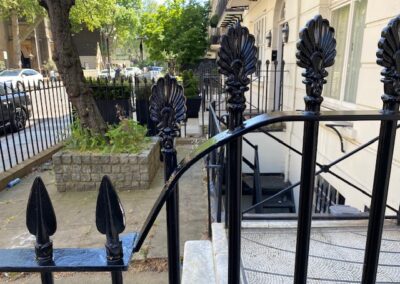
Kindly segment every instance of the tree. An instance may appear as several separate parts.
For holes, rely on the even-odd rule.
[[[182,0],[172,0],[157,8],[156,12],[146,12],[142,14],[140,33],[147,38],[146,45],[149,51],[151,59],[159,61],[163,60],[168,61],[169,65],[173,65],[176,63],[181,67],[185,68],[194,64],[204,55],[208,45],[207,35],[208,17],[208,6],[192,0],[186,3]]]
[[[82,126],[90,129],[93,133],[104,134],[106,130],[106,125],[97,107],[93,96],[93,92],[85,83],[83,71],[77,50],[73,43],[71,34],[70,15],[71,9],[76,2],[73,0],[39,0],[40,5],[46,9],[49,17],[52,31],[54,44],[54,53],[53,58],[56,64],[61,77],[65,85],[68,96],[72,104],[76,110],[81,122]]]
[[[56,64],[61,77],[63,80],[70,100],[76,110],[81,122],[82,126],[88,128],[94,133],[104,134],[106,126],[98,110],[94,100],[92,90],[85,85],[83,73],[77,50],[73,43],[71,33],[85,26],[90,30],[99,29],[103,29],[107,27],[113,26],[113,31],[117,36],[126,37],[128,31],[134,33],[134,28],[136,24],[134,10],[140,8],[140,0],[24,0],[2,0],[0,3],[0,16],[5,17],[13,17],[16,19],[23,17],[32,21],[38,16],[45,14],[44,7],[49,17],[52,31],[55,49],[53,58]]]

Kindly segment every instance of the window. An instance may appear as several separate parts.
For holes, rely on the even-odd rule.
[[[332,11],[331,24],[335,29],[335,35],[337,44],[336,48],[337,52],[335,63],[329,70],[328,82],[324,96],[346,102],[355,103],[356,99],[358,80],[361,63],[361,54],[363,37],[364,31],[367,0],[353,0],[348,4]]]

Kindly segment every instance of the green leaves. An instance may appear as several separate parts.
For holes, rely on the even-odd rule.
[[[208,14],[208,6],[200,4],[195,1],[186,2],[182,0],[176,0],[174,1],[168,1],[163,5],[158,7],[156,11],[143,13],[141,20],[141,27],[140,31],[142,35],[147,37],[146,45],[153,60],[161,61],[162,60],[171,62],[175,61],[182,66],[195,64],[204,54],[207,48],[208,43],[207,38]]]
[[[138,124],[137,122],[130,119],[123,119],[118,126],[109,126],[105,136],[91,134],[89,130],[81,127],[79,120],[75,120],[72,126],[72,131],[71,138],[66,143],[67,149],[84,152],[85,151],[107,153],[137,153],[146,148],[149,140],[146,136],[147,128]]]

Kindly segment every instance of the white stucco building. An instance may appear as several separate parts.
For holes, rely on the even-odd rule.
[[[250,31],[255,36],[261,62],[261,70],[265,70],[267,60],[271,61],[271,56],[274,52],[279,63],[281,58],[285,61],[282,100],[282,110],[304,110],[305,89],[301,74],[304,70],[296,65],[296,44],[299,32],[311,18],[318,14],[328,19],[336,31],[337,49],[336,61],[333,67],[328,68],[329,75],[323,93],[323,110],[360,110],[381,109],[382,103],[383,85],[380,81],[382,68],[376,64],[376,50],[381,31],[391,19],[400,14],[400,2],[396,0],[262,0],[256,1],[238,0],[213,0],[211,12],[219,15],[219,25],[222,29],[234,21],[240,20]],[[363,122],[340,123],[336,129],[343,138],[344,153],[342,153],[339,134],[322,122],[320,127],[317,162],[327,164],[350,152],[379,134],[379,123]],[[286,179],[292,183],[299,181],[301,157],[297,154],[284,148],[263,136],[254,134],[252,141],[260,146],[261,164],[271,172],[283,171]],[[366,192],[371,192],[375,163],[377,142],[337,164],[331,170]],[[364,211],[370,207],[370,198],[329,173],[320,175],[327,182],[332,190],[336,189],[345,203]],[[400,201],[400,137],[398,137],[394,156],[388,202],[391,207],[398,208]],[[294,148],[301,150],[303,127],[302,123],[288,123],[280,136]],[[267,81],[269,92],[266,100],[269,111],[273,109],[274,100],[273,83]],[[288,30],[288,41],[284,43],[282,28]],[[277,158],[277,151],[282,152],[283,158]],[[217,46],[213,45],[210,52],[216,52]],[[253,95],[257,88],[256,81],[253,85]],[[260,78],[264,85],[265,76]],[[295,199],[299,198],[295,191]]]

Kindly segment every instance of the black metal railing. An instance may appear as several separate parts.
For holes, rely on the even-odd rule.
[[[183,90],[173,78],[167,77],[158,81],[151,98],[151,117],[159,126],[165,164],[165,176],[166,182],[140,231],[119,240],[119,235],[125,228],[122,208],[117,195],[108,179],[104,178],[100,188],[96,211],[96,224],[99,231],[106,235],[106,249],[61,249],[53,251],[50,237],[56,230],[55,215],[48,195],[39,179],[34,182],[28,204],[27,225],[29,232],[37,236],[35,249],[0,250],[0,271],[29,271],[42,273],[42,283],[52,283],[52,271],[111,271],[113,283],[122,283],[122,271],[127,269],[132,252],[139,251],[162,208],[167,204],[169,283],[180,283],[178,196],[178,183],[183,174],[195,163],[208,156],[214,165],[212,156],[216,153],[225,153],[225,187],[229,197],[226,203],[228,242],[228,284],[240,284],[241,232],[242,211],[241,206],[242,182],[242,137],[255,130],[277,123],[302,123],[304,128],[301,170],[299,208],[296,218],[298,223],[294,270],[294,283],[307,283],[308,264],[315,177],[318,172],[317,151],[319,123],[330,121],[379,121],[380,125],[374,180],[372,189],[367,238],[361,283],[375,283],[385,214],[395,138],[400,113],[399,109],[400,99],[398,56],[400,47],[397,36],[400,32],[400,17],[394,18],[384,30],[378,46],[378,64],[384,66],[383,75],[384,90],[382,110],[364,111],[321,111],[322,91],[327,73],[326,68],[333,65],[336,52],[335,47],[334,30],[329,26],[329,22],[318,15],[307,23],[306,28],[301,31],[296,63],[307,71],[303,73],[306,88],[305,111],[275,112],[262,114],[244,121],[244,112],[246,105],[245,94],[251,81],[249,77],[256,69],[256,52],[254,37],[240,24],[230,28],[225,38],[243,49],[232,49],[222,41],[219,64],[221,73],[226,75],[227,107],[228,111],[227,122],[228,129],[224,131],[216,124],[212,125],[209,133],[216,133],[177,164],[174,140],[179,131],[179,124],[185,117]],[[332,164],[319,169],[327,172]],[[217,117],[212,105],[210,115]],[[335,164],[345,159],[345,155],[334,162]]]
[[[0,99],[1,97],[0,122],[0,148],[1,162],[0,171],[4,172],[47,149],[65,140],[70,134],[70,126],[72,119],[71,105],[62,82],[57,80],[28,80],[25,82],[8,82],[0,84]]]
[[[221,28],[212,28],[210,32],[210,34],[209,41],[210,45],[216,45],[220,43],[221,36],[220,29]]]

